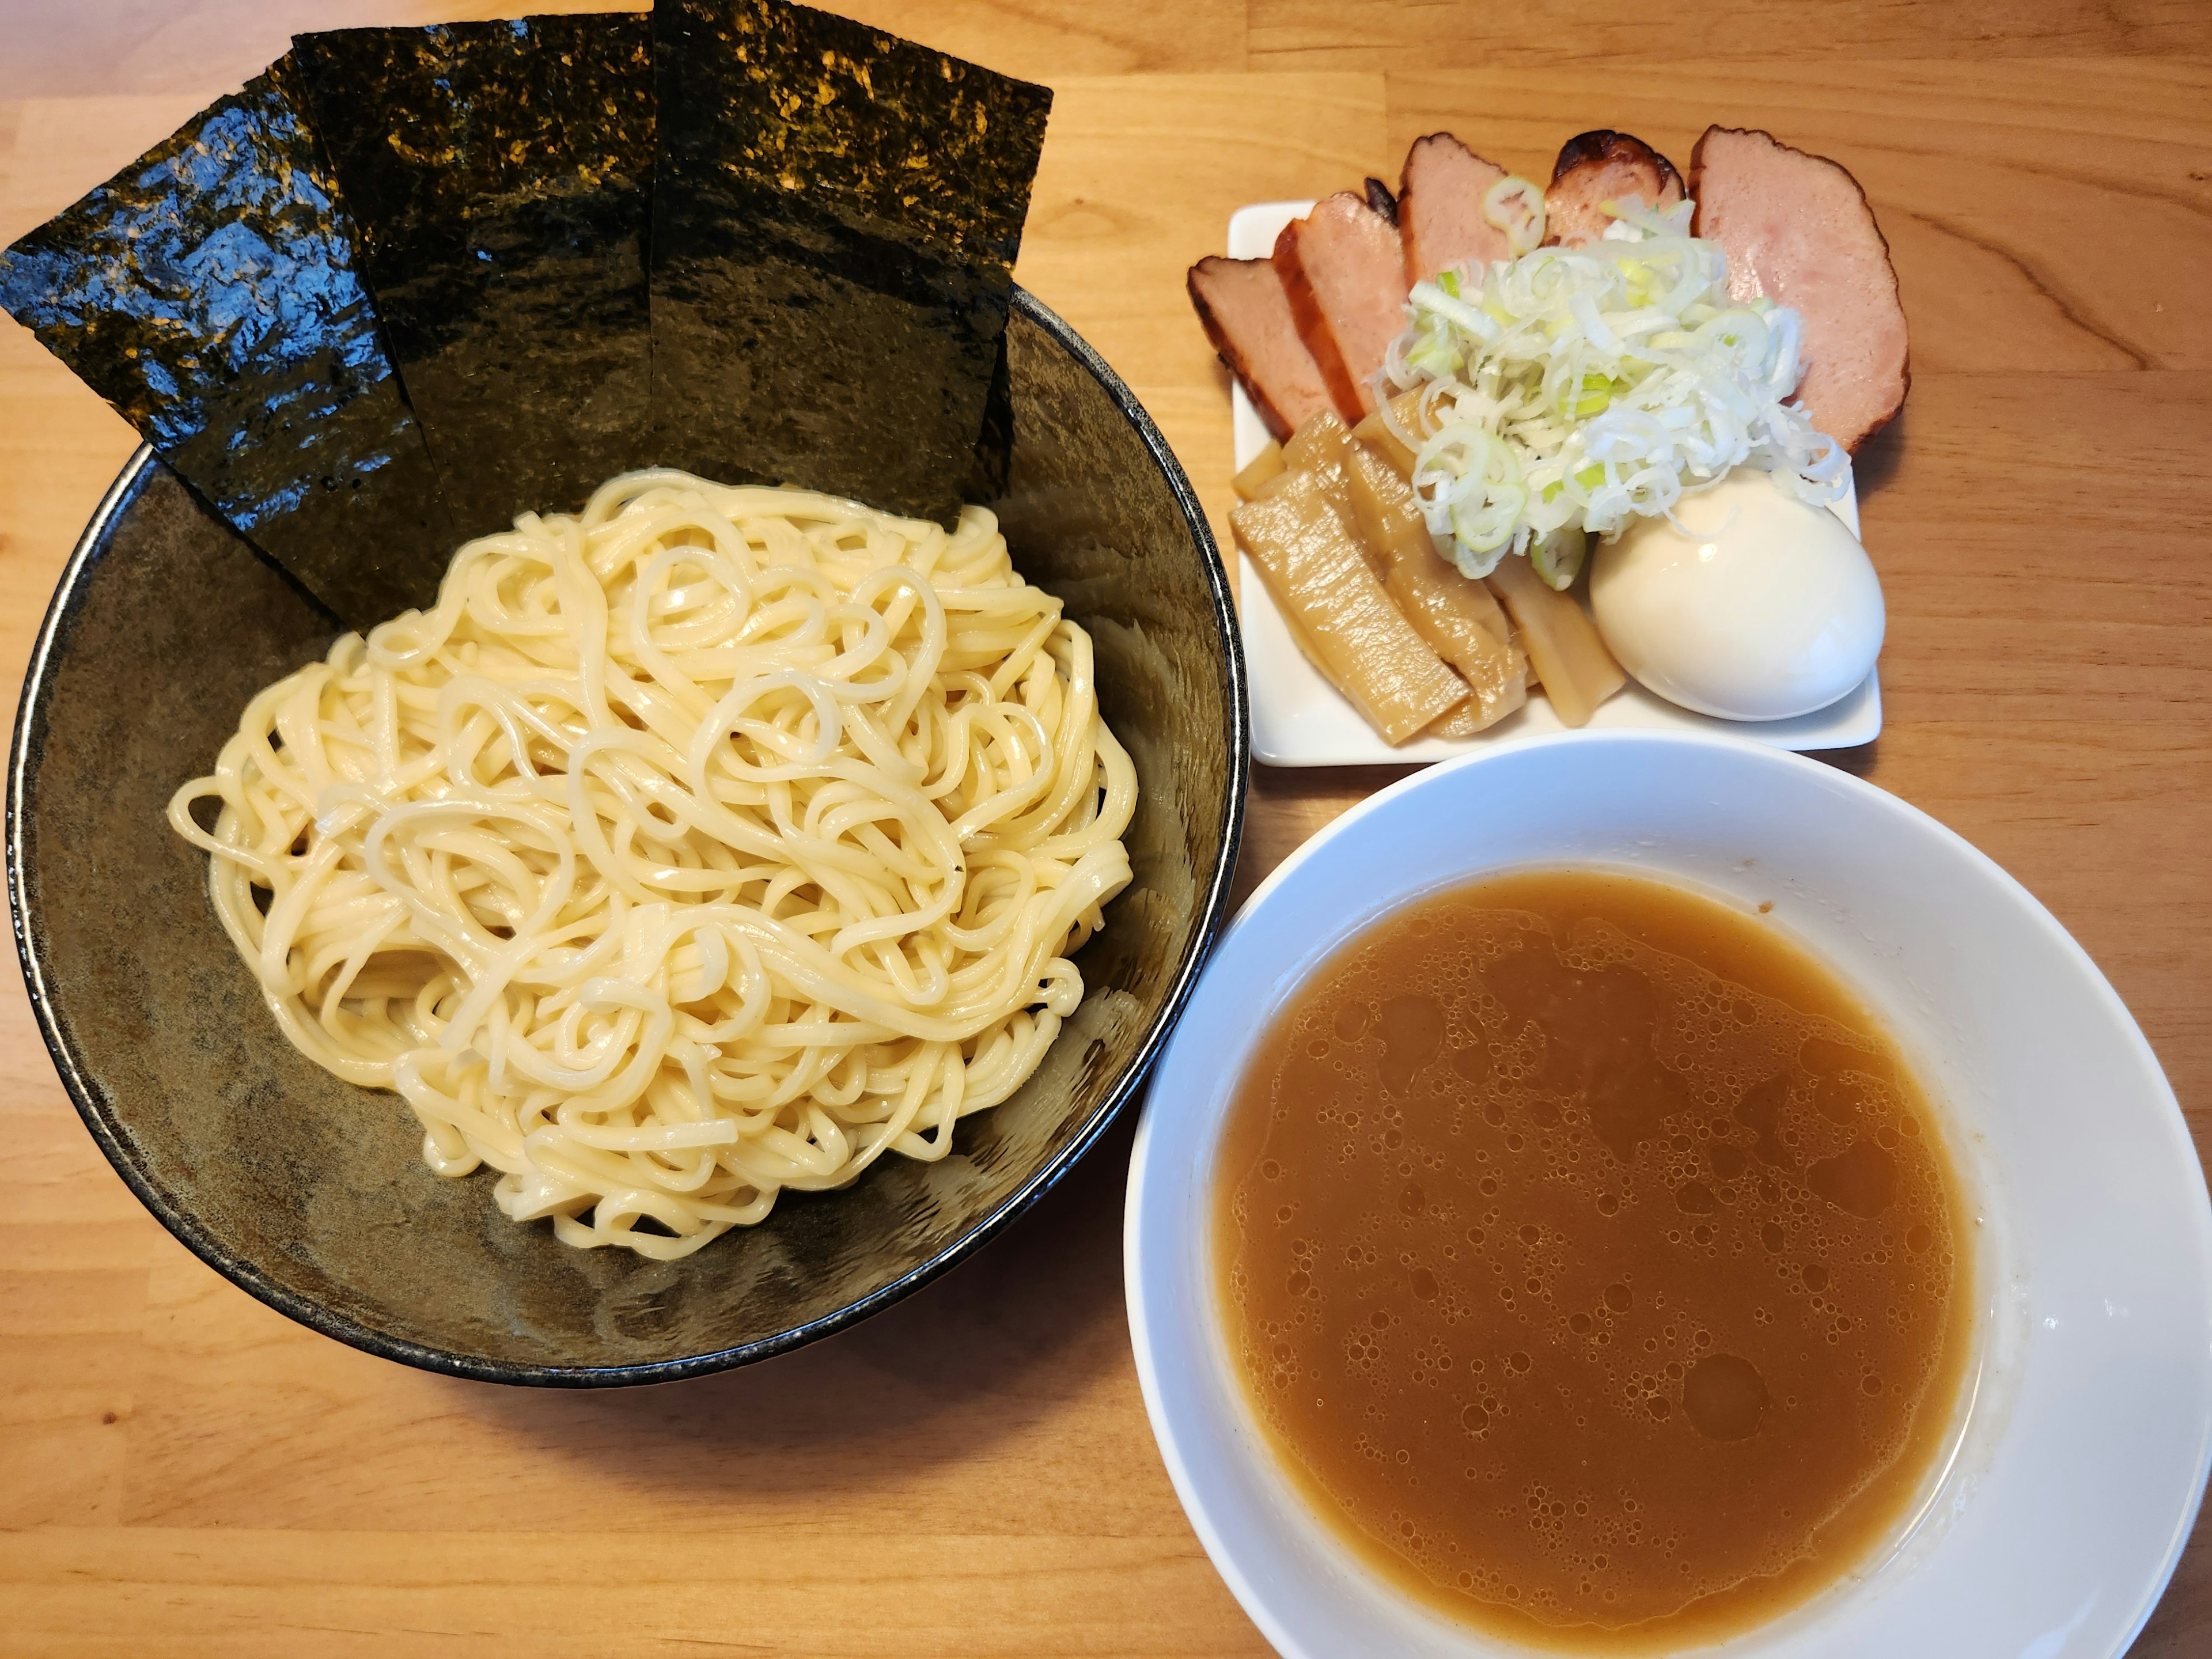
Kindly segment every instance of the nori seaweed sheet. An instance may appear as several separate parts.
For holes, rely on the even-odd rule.
[[[575,510],[605,477],[658,461],[650,415],[648,293],[645,260],[653,155],[652,42],[647,17],[638,11],[408,27],[349,29],[296,36],[293,50],[310,90],[313,119],[360,234],[359,259],[462,538],[504,529],[521,510]]]
[[[663,463],[718,477],[793,483],[860,499],[893,511],[948,520],[975,479],[1019,240],[1051,93],[813,9],[761,0],[659,0],[653,13],[659,129],[651,241],[653,372]]]
[[[352,228],[316,150],[289,59],[282,59],[0,256],[0,303],[125,416],[185,480],[349,625],[365,626],[434,598],[453,544],[444,500],[354,263]]]

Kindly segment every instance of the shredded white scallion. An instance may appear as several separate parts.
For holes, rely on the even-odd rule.
[[[1565,532],[1613,536],[1634,516],[1662,516],[1739,465],[1760,468],[1808,501],[1833,501],[1850,488],[1850,458],[1796,403],[1802,327],[1796,313],[1761,298],[1741,303],[1729,297],[1723,250],[1687,233],[1693,203],[1659,211],[1632,200],[1604,204],[1615,221],[1601,240],[1577,249],[1538,246],[1480,273],[1447,271],[1411,290],[1408,327],[1387,354],[1383,378],[1399,392],[1419,386],[1426,439],[1399,432],[1418,453],[1413,481],[1429,531],[1468,576],[1488,574],[1501,559],[1550,541],[1539,571],[1555,587],[1567,586],[1582,562]],[[1528,234],[1527,198],[1506,179],[1486,198],[1486,213],[1516,242]],[[1540,194],[1533,222],[1542,236]]]

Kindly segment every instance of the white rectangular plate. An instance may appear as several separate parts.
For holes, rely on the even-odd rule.
[[[1385,742],[1300,652],[1252,562],[1240,554],[1239,602],[1250,684],[1255,757],[1264,764],[1284,767],[1424,763],[1439,760],[1514,738],[1565,729],[1540,691],[1521,710],[1471,739],[1419,738],[1395,747]],[[1780,749],[1807,751],[1855,746],[1874,740],[1882,726],[1877,670],[1856,689],[1826,708],[1790,720],[1762,722],[1726,721],[1683,709],[1646,690],[1633,680],[1595,712],[1587,729],[1676,729],[1723,732]],[[1311,210],[1310,200],[1249,204],[1229,221],[1228,254],[1238,258],[1267,258],[1284,224]],[[1240,384],[1233,385],[1235,466],[1239,471],[1263,449],[1271,436]],[[1834,506],[1838,516],[1856,536],[1860,526],[1855,493]]]

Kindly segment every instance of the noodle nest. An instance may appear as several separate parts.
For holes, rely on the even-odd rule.
[[[957,1119],[1006,1100],[1035,1070],[1084,989],[1071,960],[1132,874],[1121,839],[1137,801],[1134,768],[1098,713],[1090,636],[1014,570],[993,515],[970,506],[953,530],[793,489],[726,487],[665,470],[611,480],[578,515],[531,515],[458,551],[434,607],[354,635],[252,700],[211,775],[185,785],[168,808],[176,831],[210,853],[213,905],[289,1040],[340,1079],[399,1092],[422,1124],[422,1157],[441,1176],[495,1169],[497,1204],[518,1223],[549,1217],[562,1241],[672,1259],[768,1214],[781,1190],[840,1188],[885,1153],[942,1158]]]

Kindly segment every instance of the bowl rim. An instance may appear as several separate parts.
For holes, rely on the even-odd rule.
[[[1727,750],[1758,763],[1814,777],[1933,838],[1981,871],[2045,933],[2058,954],[2087,976],[2100,1003],[2119,1016],[2126,1045],[2153,1083],[2161,1127],[2186,1158],[2197,1162],[2191,1129],[2162,1064],[2125,1002],[2080,941],[2022,882],[1963,836],[1919,807],[1867,780],[1808,756],[1723,734],[1675,731],[1620,730],[1536,734],[1458,756],[1414,772],[1358,801],[1300,844],[1255,888],[1214,943],[1219,953],[1293,875],[1361,820],[1438,780],[1467,768],[1511,763],[1530,751],[1589,744]],[[1191,1427],[1170,1411],[1164,1388],[1164,1343],[1153,1332],[1176,1318],[1164,1294],[1158,1294],[1158,1242],[1148,1240],[1145,1197],[1148,1174],[1158,1164],[1152,1140],[1161,1097],[1152,1096],[1139,1115],[1132,1151],[1123,1213],[1123,1277],[1134,1364],[1149,1425],[1176,1495],[1212,1565],[1272,1648],[1285,1656],[1305,1656],[1311,1650],[1279,1615],[1263,1579],[1231,1545],[1218,1518],[1212,1492],[1199,1483],[1183,1449]],[[2149,1569],[2137,1600],[2115,1617],[2106,1655],[2123,1655],[2133,1644],[2159,1605],[2190,1542],[2212,1477],[2212,1433],[2197,1447],[2191,1497],[2168,1533],[2161,1559]],[[2199,1267],[2212,1262],[2212,1190],[2197,1184],[2189,1213]]]
[[[1164,477],[1196,548],[1224,648],[1230,719],[1230,787],[1219,823],[1222,854],[1197,903],[1199,924],[1137,1054],[1076,1133],[963,1234],[898,1278],[830,1314],[768,1337],[680,1358],[615,1365],[544,1364],[493,1359],[387,1334],[284,1285],[213,1237],[192,1211],[139,1162],[119,1115],[110,1110],[74,1051],[50,993],[40,939],[27,915],[25,813],[33,728],[46,708],[53,658],[76,611],[83,576],[159,462],[151,445],[141,444],[106,491],[64,564],[29,657],[14,726],[5,788],[5,863],[10,918],[29,1001],[42,1039],[68,1095],[100,1150],[142,1204],[197,1257],[255,1298],[306,1327],[366,1352],[433,1372],[477,1381],[560,1389],[608,1388],[663,1382],[706,1376],[776,1356],[845,1329],[904,1298],[976,1253],[1038,1200],[1096,1144],[1138,1091],[1175,1027],[1224,921],[1244,826],[1250,767],[1249,699],[1242,641],[1225,566],[1200,499],[1159,428],[1124,381],[1066,321],[1018,283],[1012,288],[1009,312],[1038,326],[1098,383],[1134,431]]]

